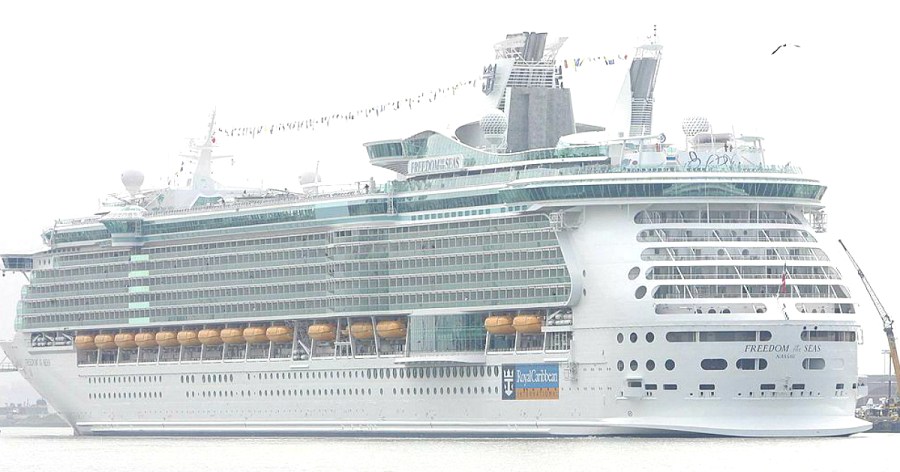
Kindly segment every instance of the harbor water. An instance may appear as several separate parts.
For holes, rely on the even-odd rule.
[[[868,433],[838,438],[772,439],[713,438],[643,438],[623,437],[531,440],[406,439],[262,438],[75,437],[68,428],[4,428],[0,433],[0,471],[21,472],[76,469],[98,472],[157,472],[161,470],[203,472],[246,471],[444,471],[490,470],[505,471],[721,471],[755,471],[781,470],[804,471],[896,471],[898,466],[897,448],[900,444],[900,435]]]

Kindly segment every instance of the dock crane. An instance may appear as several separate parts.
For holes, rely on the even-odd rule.
[[[889,352],[896,382],[896,392],[898,397],[900,397],[900,360],[898,356],[893,328],[893,321],[890,317],[881,303],[863,272],[842,241],[838,240],[852,263],[863,283],[883,323],[883,329],[887,337],[889,348]]]

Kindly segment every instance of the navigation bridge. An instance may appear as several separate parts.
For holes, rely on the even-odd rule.
[[[0,271],[5,278],[7,272],[21,272],[30,283],[29,273],[33,270],[34,261],[32,255],[10,254],[0,255]],[[9,372],[15,372],[18,370],[5,355],[0,361],[0,373]]]

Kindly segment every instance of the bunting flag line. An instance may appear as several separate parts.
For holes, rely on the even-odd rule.
[[[465,87],[471,87],[477,89],[484,86],[485,81],[492,80],[492,74],[468,80],[464,80],[448,86],[420,93],[414,96],[392,101],[375,106],[355,110],[299,120],[271,124],[240,127],[217,127],[217,133],[230,138],[243,137],[249,137],[254,138],[259,135],[271,134],[293,131],[312,131],[324,127],[330,127],[332,122],[345,121],[351,121],[368,118],[379,117],[388,112],[413,109],[417,105],[432,103],[443,97],[456,95],[457,91]],[[629,56],[625,54],[612,57],[603,56],[568,58],[556,61],[557,74],[562,75],[563,71],[571,69],[574,73],[580,67],[590,64],[615,65],[617,59],[621,63],[627,60]],[[495,65],[485,66],[484,71],[494,71]],[[560,87],[562,82],[558,80]]]
[[[333,121],[350,121],[365,118],[378,117],[389,111],[397,111],[403,109],[410,109],[422,103],[432,103],[442,97],[456,95],[457,91],[464,87],[470,87],[477,88],[482,78],[468,80],[461,81],[449,86],[436,89],[410,97],[381,104],[376,106],[359,109],[342,113],[338,113],[300,120],[273,124],[234,128],[218,128],[216,131],[228,137],[254,137],[265,134],[273,134],[277,132],[309,130],[330,126]]]

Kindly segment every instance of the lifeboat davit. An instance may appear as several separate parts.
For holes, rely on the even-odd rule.
[[[308,329],[308,334],[310,338],[316,341],[334,341],[336,337],[336,333],[334,325],[330,324],[320,323],[316,324],[310,325]]]
[[[134,340],[137,346],[141,348],[151,348],[157,346],[156,333],[142,332],[138,333],[134,336]]]
[[[198,338],[198,334],[196,330],[184,330],[178,332],[177,337],[178,343],[184,346],[197,346],[201,344]]]
[[[156,334],[155,339],[157,344],[162,347],[172,347],[179,346],[180,343],[177,337],[177,333],[173,331],[161,331]]]
[[[117,347],[125,349],[129,349],[136,348],[137,344],[135,342],[134,335],[133,333],[123,332],[115,335],[114,340]]]
[[[90,335],[77,335],[75,338],[74,343],[76,350],[94,350],[98,348],[94,342],[94,336]]]
[[[506,315],[492,315],[485,318],[484,326],[487,331],[492,334],[505,335],[515,334],[516,330],[513,324],[513,317]]]
[[[357,322],[350,325],[350,334],[356,339],[372,339],[374,335],[374,330],[371,322]]]
[[[243,336],[246,342],[254,344],[263,343],[269,342],[266,332],[265,328],[261,327],[248,327],[243,330]]]
[[[225,328],[220,331],[220,336],[222,340],[225,344],[242,344],[247,343],[243,336],[243,329],[239,328]]]
[[[376,332],[380,337],[390,339],[405,338],[407,333],[406,327],[404,322],[396,320],[387,320],[385,321],[379,321],[376,325]]]
[[[94,337],[94,343],[98,349],[105,350],[109,350],[116,349],[117,347],[113,334],[99,334]]]
[[[207,328],[199,331],[197,337],[201,344],[208,345],[219,345],[223,343],[223,342],[220,336],[220,331],[217,329]]]
[[[541,316],[532,314],[526,315],[518,315],[513,320],[513,326],[515,330],[520,333],[539,333],[543,324]]]
[[[293,342],[294,332],[290,327],[284,326],[271,326],[266,329],[266,337],[271,341],[275,343],[286,343]]]

